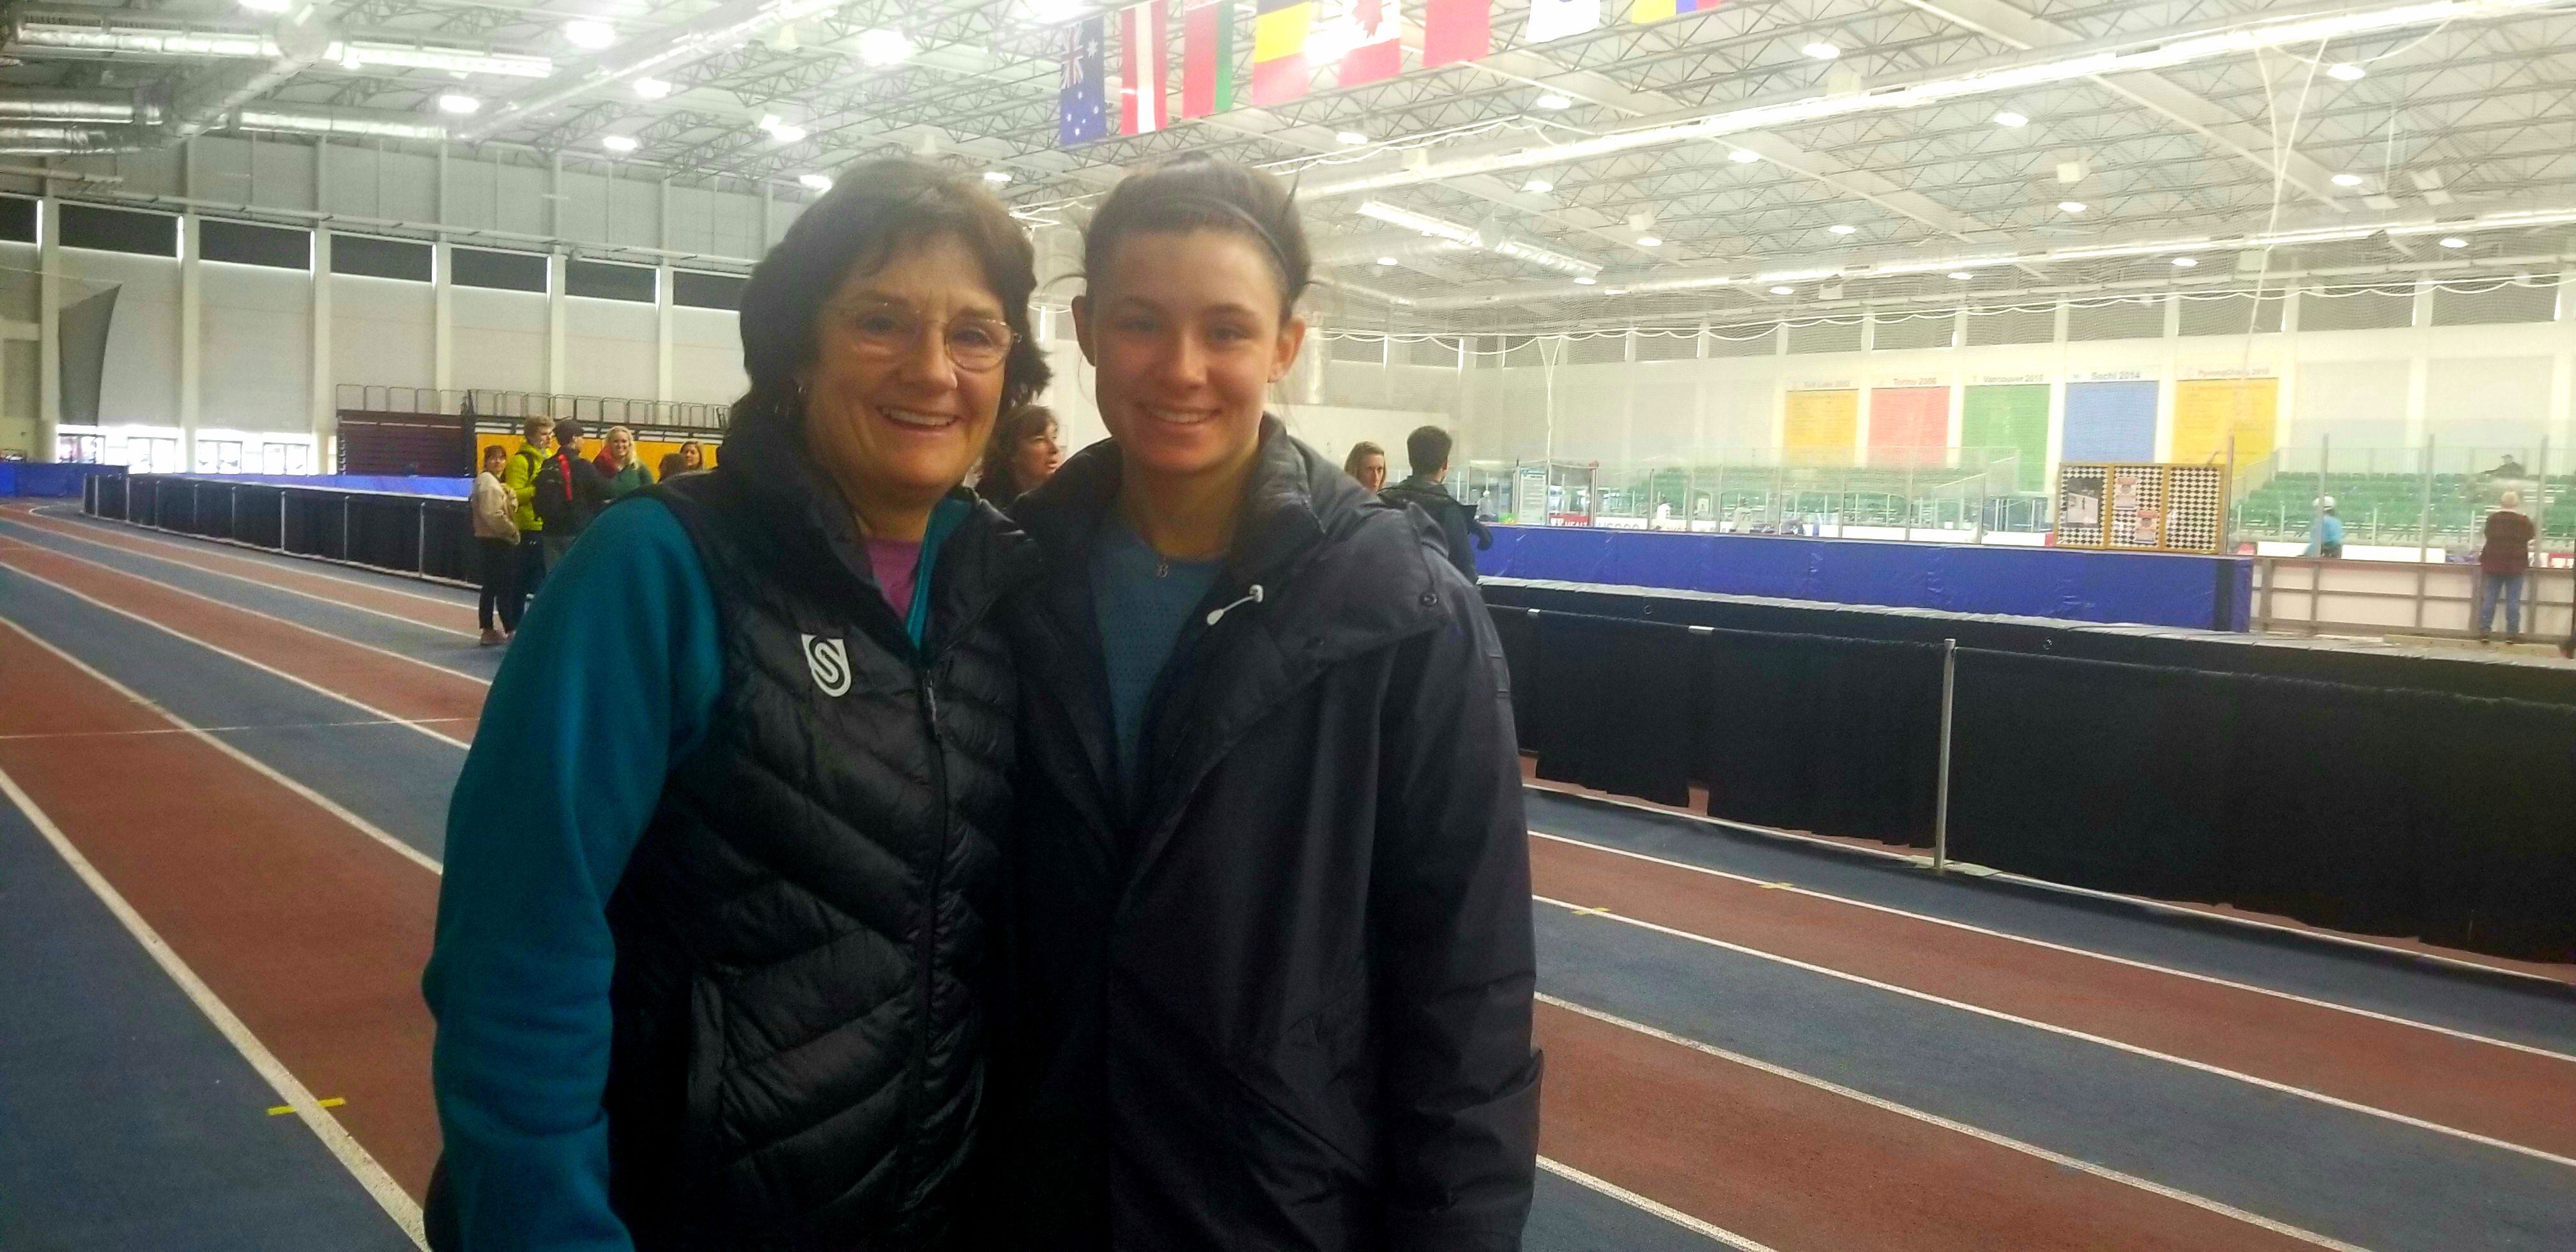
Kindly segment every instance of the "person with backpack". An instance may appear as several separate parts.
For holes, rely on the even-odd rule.
[[[545,417],[528,417],[523,424],[523,444],[506,461],[499,479],[512,496],[512,520],[518,535],[515,575],[502,600],[507,619],[514,622],[522,616],[526,602],[539,591],[546,565],[542,539],[543,523],[535,508],[536,483],[553,449],[552,425]]]
[[[555,567],[608,500],[606,483],[593,463],[582,455],[583,428],[576,419],[558,420],[553,429],[556,451],[542,466],[535,487],[535,507],[543,526],[544,564],[549,569]]]
[[[1412,476],[1379,494],[1392,503],[1417,507],[1439,527],[1447,545],[1449,561],[1472,583],[1478,579],[1475,551],[1491,547],[1490,533],[1476,518],[1472,507],[1454,498],[1445,487],[1453,441],[1451,434],[1438,427],[1426,425],[1409,434],[1406,445]]]

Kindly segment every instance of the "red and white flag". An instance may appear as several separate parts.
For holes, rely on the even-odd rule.
[[[1166,41],[1168,0],[1148,0],[1119,11],[1122,82],[1120,90],[1120,134],[1135,135],[1161,130],[1167,126],[1168,60]]]
[[[1341,59],[1338,86],[1349,87],[1395,78],[1401,71],[1401,25],[1398,14],[1398,0],[1355,0],[1351,7],[1350,23],[1353,46]]]

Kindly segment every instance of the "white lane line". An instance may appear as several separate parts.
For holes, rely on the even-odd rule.
[[[114,575],[267,621],[338,643],[424,668],[488,688],[491,680],[385,647],[366,643],[287,618],[253,609],[117,567],[18,539],[12,539],[0,544],[0,551],[25,550],[89,566]]]
[[[1642,853],[1531,828],[1534,837],[1635,860],[1936,925],[2016,943],[2283,1000],[2557,1060],[2576,1063],[2576,1055],[2225,978],[2020,935],[1942,917]]]
[[[35,506],[24,510],[28,516],[83,527],[122,528],[140,539],[181,551],[219,557],[252,566],[313,577],[448,607],[472,607],[460,600],[437,597],[354,578],[331,575],[320,570],[302,568],[307,565],[336,565],[354,568],[376,568],[314,555],[292,554],[239,541],[210,536],[195,536],[132,522],[90,517],[69,506]],[[198,544],[235,548],[278,558],[272,561],[202,548]],[[454,585],[471,590],[453,581],[387,572],[382,577]]]
[[[1957,1133],[2056,1165],[2192,1206],[2313,1245],[2342,1252],[2368,1252],[2355,1245],[2185,1191],[1866,1093],[1831,1081],[1540,992],[1538,1001],[1652,1038],[1852,1100],[1880,1110]]]
[[[1600,1194],[1617,1200],[1740,1252],[1776,1252],[1769,1246],[1717,1226],[1640,1194],[1542,1155],[1537,1158],[1538,1166],[1550,1173]]]
[[[432,728],[432,722],[442,723],[458,719],[405,719],[341,693],[184,632],[149,617],[100,600],[62,584],[0,561],[0,568],[14,576],[40,583],[105,611],[115,613],[239,663],[324,696],[365,713],[374,720],[401,725],[460,750],[469,749],[469,743]],[[21,632],[35,638],[34,634],[20,627]]]
[[[348,721],[315,723],[294,723],[104,731],[79,731],[0,734],[0,742],[152,736],[195,733],[200,730],[215,734],[318,729],[333,729],[400,724],[374,718]],[[420,724],[439,724],[466,721],[462,718],[419,719]]]
[[[335,598],[266,580],[184,561],[177,557],[148,552],[83,535],[55,526],[27,526],[37,533],[89,545],[144,560],[161,562],[240,582],[266,590],[295,596],[344,609],[370,614],[423,629],[462,638],[479,638],[475,632],[441,626],[390,611]],[[26,522],[8,522],[12,525],[25,526]],[[218,554],[198,553],[203,556]]]
[[[427,1252],[421,1210],[370,1153],[333,1117],[319,1106],[316,1098],[188,966],[5,771],[0,771],[0,788],[124,928],[320,1140],[415,1245]]]
[[[2539,982],[2560,990],[2570,986],[2568,978],[2421,949],[2396,946],[2329,930],[2281,923],[2152,898],[2088,888],[1953,860],[1952,869],[2020,885],[2121,903],[2161,913],[2287,935],[2486,974],[2499,974]],[[1930,856],[1902,852],[1658,806],[1610,794],[1571,791],[1549,784],[1525,780],[1523,789],[1572,803],[1596,803],[1785,842],[1791,842],[1929,868]]]
[[[1755,948],[1627,916],[1606,908],[1581,906],[1534,893],[1534,901],[1707,946],[1730,951],[1877,990],[2187,1068],[2285,1094],[2575,1169],[2576,1159],[2339,1097],[2106,1037],[1949,998]]]
[[[0,616],[1,623],[127,700],[171,723],[172,733],[188,734],[313,804],[400,855],[435,874],[443,874],[443,864],[324,795],[241,750],[209,730],[194,725],[163,706],[104,673],[11,618]],[[375,724],[407,724],[388,719]]]

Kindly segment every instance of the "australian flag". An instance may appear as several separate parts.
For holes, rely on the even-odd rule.
[[[1059,147],[1070,147],[1099,140],[1107,135],[1111,121],[1105,107],[1105,18],[1095,17],[1078,23],[1071,29],[1063,66],[1063,77],[1060,95]]]

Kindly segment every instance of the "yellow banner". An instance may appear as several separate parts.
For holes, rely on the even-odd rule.
[[[1783,444],[1792,452],[1822,452],[1849,453],[1856,447],[1858,432],[1858,390],[1810,390],[1787,392]]]
[[[1255,21],[1253,61],[1259,63],[1300,55],[1305,49],[1314,5],[1300,2],[1284,8],[1259,13]]]
[[[2276,378],[2181,380],[2175,385],[2173,438],[2170,461],[2185,464],[2215,464],[2227,459],[2232,434],[2234,461],[2241,466],[2269,455],[2274,449],[2279,384]]]
[[[677,455],[681,445],[677,442],[637,440],[636,459],[660,477],[660,465],[665,455]],[[519,436],[477,432],[476,469],[479,473],[484,449],[498,445],[506,454],[516,452],[523,442]],[[717,462],[721,441],[717,439],[696,439],[704,451],[706,467],[712,468]],[[585,454],[595,458],[601,449],[600,441],[595,431],[584,443]]]

